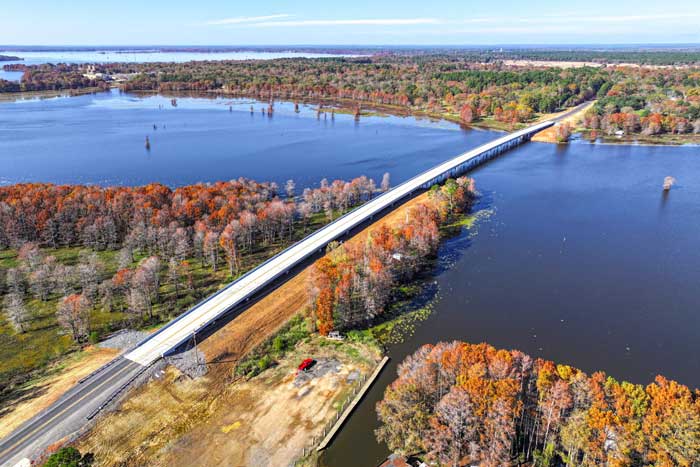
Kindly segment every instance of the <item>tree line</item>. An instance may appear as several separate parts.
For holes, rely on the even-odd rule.
[[[74,65],[58,64],[59,65],[47,64],[29,66],[22,64],[9,64],[2,67],[7,71],[19,71],[23,72],[19,82],[0,79],[0,93],[9,92],[54,91],[90,88],[109,89],[110,84],[100,78],[87,78],[82,68]]]
[[[334,99],[369,105],[394,107],[400,110],[446,116],[468,124],[490,119],[512,126],[532,120],[534,116],[564,109],[595,98],[600,100],[584,121],[587,128],[611,133],[621,131],[651,135],[665,133],[696,133],[700,131],[700,73],[697,68],[616,66],[568,68],[504,65],[502,61],[487,61],[468,52],[460,54],[431,53],[423,51],[419,54],[394,54],[355,58],[289,59],[234,61],[207,61],[183,63],[118,63],[89,65],[92,71],[107,75],[118,73],[131,77],[119,86],[125,91],[194,92],[210,92],[258,98],[262,100],[281,99],[297,100]],[[19,83],[0,81],[0,91],[14,91],[108,86],[101,78],[85,78],[85,65],[29,65],[5,65],[25,72]]]
[[[619,132],[627,134],[642,134],[648,136],[663,134],[700,134],[700,70],[674,70],[662,69],[651,71],[634,70],[630,72],[616,71],[623,76],[629,76],[634,79],[620,79],[617,83],[607,82],[598,91],[596,105],[584,114],[583,122],[586,128],[608,134]]]
[[[391,450],[404,454],[418,454],[440,465],[457,467],[476,464],[486,467],[529,464],[541,467],[558,466],[630,466],[687,467],[696,466],[700,455],[700,392],[660,376],[646,386],[618,381],[602,372],[588,375],[573,367],[531,357],[519,351],[498,350],[486,344],[475,345],[456,341],[423,346],[399,365],[398,378],[386,389],[383,400],[376,407],[382,425],[376,432],[379,440],[387,443]]]

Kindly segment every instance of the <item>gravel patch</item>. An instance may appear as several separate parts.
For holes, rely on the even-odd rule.
[[[136,346],[141,341],[147,337],[149,333],[142,331],[140,331],[125,329],[112,334],[98,344],[98,347],[122,350],[123,351],[128,350]]]
[[[299,387],[311,380],[325,375],[329,373],[338,373],[342,367],[342,363],[338,360],[334,358],[328,359],[318,359],[313,367],[307,371],[298,371],[298,372],[294,380],[295,387]]]
[[[193,348],[170,356],[165,357],[166,363],[173,365],[184,374],[192,378],[195,378],[203,376],[208,372],[208,368],[206,364],[205,355],[200,351]]]
[[[360,371],[357,370],[353,370],[355,371],[350,372],[347,377],[346,380],[351,383],[356,381],[360,379],[361,375]]]

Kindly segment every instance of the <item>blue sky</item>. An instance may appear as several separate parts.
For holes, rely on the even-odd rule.
[[[700,43],[700,6],[696,0],[678,0],[668,3],[648,0],[590,1],[585,2],[491,0],[476,2],[471,0],[335,1],[300,0],[292,1],[268,0],[263,1],[215,0],[184,1],[178,0],[121,0],[117,2],[97,2],[93,0],[2,0],[0,7],[0,44],[31,45],[131,45],[190,44],[194,45],[329,44],[401,44],[424,45],[645,43]]]

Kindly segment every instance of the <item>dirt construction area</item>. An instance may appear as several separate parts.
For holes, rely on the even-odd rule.
[[[168,367],[122,405],[120,409],[101,420],[90,434],[78,443],[80,451],[94,453],[97,465],[201,466],[260,467],[290,465],[315,438],[319,438],[324,427],[334,419],[340,405],[353,394],[363,375],[371,372],[379,356],[356,344],[332,342],[320,337],[313,337],[310,342],[301,344],[276,366],[247,381],[242,379],[234,382],[217,394],[211,391],[215,386],[210,375],[194,380],[185,377],[173,367]],[[314,358],[317,363],[307,372],[297,372],[297,367],[303,358]]]

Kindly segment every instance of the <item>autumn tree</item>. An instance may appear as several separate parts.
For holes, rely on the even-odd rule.
[[[571,128],[569,124],[565,122],[557,125],[554,128],[555,134],[555,138],[558,143],[564,143],[568,142],[571,136]]]
[[[399,365],[398,378],[387,389],[377,409],[381,423],[376,435],[395,452],[404,454],[420,452],[444,465],[477,464],[492,467],[507,465],[517,456],[524,462],[541,467],[563,465],[580,467],[609,466],[676,466],[693,467],[700,456],[700,393],[660,376],[646,387],[616,380],[599,371],[590,376],[574,368],[544,360],[535,361],[518,351],[497,350],[487,345],[453,342],[423,346]]]

